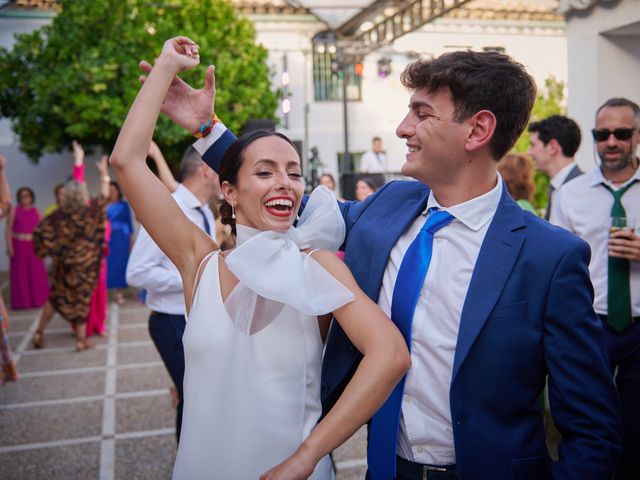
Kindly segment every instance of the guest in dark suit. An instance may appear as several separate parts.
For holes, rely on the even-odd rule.
[[[535,163],[537,169],[547,174],[550,178],[547,207],[544,219],[549,219],[554,193],[563,185],[584,173],[576,163],[573,158],[580,145],[581,139],[580,129],[575,121],[567,117],[559,115],[554,115],[543,120],[531,123],[528,128],[530,135],[530,144],[527,154],[531,156]]]
[[[535,83],[520,64],[497,52],[452,52],[431,61],[418,61],[408,66],[401,79],[412,92],[409,111],[395,133],[406,141],[408,152],[401,172],[419,181],[391,181],[365,201],[340,204],[347,227],[344,258],[362,289],[396,322],[411,349],[412,367],[404,380],[370,422],[368,445],[369,479],[551,479],[610,479],[621,447],[618,401],[608,370],[601,323],[592,309],[593,293],[588,274],[589,250],[587,243],[521,209],[508,194],[496,171],[496,162],[511,148],[527,124],[535,96]],[[335,324],[327,343],[323,371],[322,393],[325,411],[338,399],[362,356]],[[553,466],[546,448],[541,407],[538,401],[548,375],[553,416],[563,436],[558,462]],[[234,137],[219,121],[195,146],[213,169],[218,168],[220,157]],[[211,111],[195,109],[196,101],[165,105],[164,112],[191,131],[198,131],[200,120],[209,118]],[[210,100],[214,93],[211,69],[204,90],[197,91],[178,80],[173,85],[176,94]]]

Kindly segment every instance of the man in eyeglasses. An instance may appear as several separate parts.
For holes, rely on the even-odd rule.
[[[547,174],[550,178],[545,219],[549,219],[554,193],[564,184],[583,174],[582,170],[578,167],[573,158],[581,142],[581,131],[575,121],[567,117],[559,115],[554,115],[540,121],[531,123],[528,128],[530,135],[530,145],[527,153],[534,161],[537,169]]]
[[[592,249],[590,272],[595,291],[594,307],[603,323],[611,370],[615,378],[620,397],[624,432],[624,450],[616,475],[616,480],[640,478],[640,238],[638,234],[640,227],[640,173],[637,149],[640,142],[640,106],[626,98],[612,98],[604,103],[596,112],[596,126],[592,131],[596,150],[600,159],[600,167],[576,179],[562,188],[555,197],[550,221],[568,229],[587,241]]]

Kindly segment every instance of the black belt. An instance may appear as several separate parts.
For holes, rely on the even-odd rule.
[[[174,314],[163,312],[156,311],[152,310],[150,313],[150,315],[155,316],[165,316],[180,317],[184,317],[184,315],[182,314]]]
[[[640,316],[636,316],[631,318],[631,323],[633,324],[640,323]],[[604,321],[608,323],[608,315],[600,314],[597,315]]]
[[[410,461],[397,456],[396,468],[397,477],[399,478],[411,480],[456,480],[456,465],[426,465]]]

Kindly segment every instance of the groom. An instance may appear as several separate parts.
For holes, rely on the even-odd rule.
[[[387,184],[364,202],[341,204],[346,225],[345,260],[363,290],[396,322],[411,349],[412,366],[407,376],[370,423],[367,478],[378,479],[601,479],[611,478],[621,446],[618,400],[608,370],[602,328],[592,309],[593,293],[587,268],[591,252],[585,242],[523,210],[511,199],[496,171],[496,162],[509,151],[527,124],[536,93],[534,82],[521,65],[496,52],[466,52],[451,52],[431,61],[416,61],[402,73],[402,83],[412,91],[408,113],[395,131],[407,144],[407,156],[401,172],[419,181],[398,181]],[[224,150],[236,138],[219,121],[210,128],[205,125],[214,98],[213,69],[209,68],[204,89],[195,90],[177,79],[165,103],[164,113],[194,133],[202,123],[208,134],[194,144],[212,168],[217,169]],[[325,409],[332,407],[362,357],[335,323],[329,335],[323,367],[322,397]],[[553,464],[546,449],[540,398],[548,377],[550,406],[556,426],[563,435],[558,462]],[[176,98],[192,98],[179,103]]]

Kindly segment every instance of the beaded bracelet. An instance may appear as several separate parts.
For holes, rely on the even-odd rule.
[[[214,126],[218,121],[218,116],[214,112],[211,117],[207,122],[202,124],[198,130],[193,134],[195,138],[202,138],[206,136],[210,133]]]

